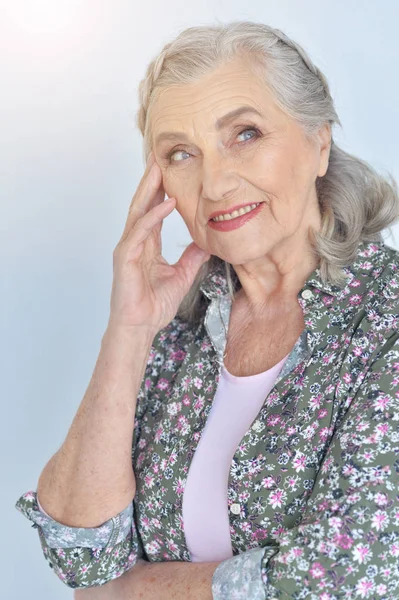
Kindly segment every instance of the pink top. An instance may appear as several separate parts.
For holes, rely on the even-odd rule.
[[[230,374],[223,365],[221,375],[210,413],[190,466],[183,497],[183,518],[186,543],[191,555],[192,562],[213,561],[221,561],[233,556],[232,551],[227,502],[227,489],[231,462],[240,441],[253,423],[285,362],[288,355],[269,370],[252,376],[240,377]]]

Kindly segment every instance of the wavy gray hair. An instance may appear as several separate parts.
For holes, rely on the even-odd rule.
[[[144,77],[139,84],[139,108],[136,121],[144,139],[144,157],[146,161],[151,149],[150,111],[158,91],[169,86],[193,83],[216,68],[239,56],[249,58],[255,70],[272,92],[278,106],[301,125],[306,135],[313,136],[327,122],[341,126],[325,76],[313,63],[303,48],[280,31],[265,24],[246,21],[235,21],[228,24],[190,27],[181,32],[174,40],[166,44],[160,53],[148,66]],[[328,169],[324,177],[317,177],[315,184],[322,218],[320,231],[313,231],[312,245],[319,260],[319,269],[323,281],[340,285],[346,279],[342,268],[354,260],[359,243],[363,241],[382,241],[382,230],[392,225],[399,217],[399,197],[397,183],[390,173],[384,177],[365,161],[346,152],[336,145],[332,137]],[[203,296],[199,288],[204,279],[215,266],[224,261],[229,292],[233,300],[241,285],[232,265],[213,254],[201,267],[189,291],[181,303],[177,315],[192,322],[197,322],[203,311]]]

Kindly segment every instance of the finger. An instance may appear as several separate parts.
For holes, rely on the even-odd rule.
[[[189,290],[201,266],[210,259],[211,255],[202,249],[193,241],[189,246],[187,246],[177,262],[173,265],[176,271],[180,286],[185,292]]]
[[[176,199],[172,198],[154,207],[147,213],[139,219],[135,226],[131,230],[124,241],[124,245],[132,249],[148,239],[152,232],[156,233],[158,240],[159,236],[159,232],[154,230],[158,224],[162,226],[163,219],[174,209]]]
[[[122,237],[124,239],[137,221],[141,217],[146,214],[152,205],[161,203],[164,199],[165,193],[162,182],[162,175],[159,166],[154,162],[152,167],[148,172],[147,177],[143,178],[139,185],[130,205],[126,222]]]

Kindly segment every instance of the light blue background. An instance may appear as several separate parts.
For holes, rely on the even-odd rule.
[[[123,0],[0,0],[0,78],[1,300],[1,393],[3,413],[1,439],[2,492],[1,497],[1,597],[8,600],[72,598],[73,594],[51,571],[42,554],[37,531],[12,507],[23,492],[35,489],[41,470],[63,441],[90,380],[108,318],[112,275],[112,252],[122,233],[129,204],[144,171],[140,133],[136,130],[137,88],[149,61],[186,26],[241,19],[261,21],[279,28],[301,44],[328,78],[344,130],[335,129],[335,139],[344,149],[367,160],[381,172],[389,171],[399,180],[398,119],[399,76],[398,5],[397,1],[296,1],[179,0],[139,2]],[[165,219],[163,229],[164,257],[174,263],[191,240],[177,211]],[[397,248],[399,226],[395,226],[396,237],[386,241]]]

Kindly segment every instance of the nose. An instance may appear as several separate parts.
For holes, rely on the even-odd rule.
[[[203,160],[203,171],[202,194],[205,200],[212,202],[228,202],[229,198],[237,197],[237,191],[239,188],[239,177],[231,170],[231,166],[229,162],[220,158],[216,159],[214,158],[211,160]]]

